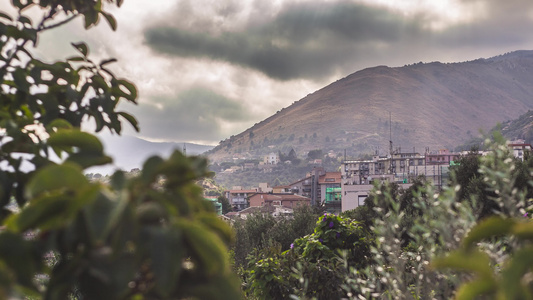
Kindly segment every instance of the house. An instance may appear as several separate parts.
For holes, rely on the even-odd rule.
[[[279,163],[279,159],[278,155],[272,152],[270,154],[264,157],[264,163],[267,165],[274,165]]]
[[[281,206],[290,208],[294,208],[301,205],[310,205],[311,199],[303,196],[290,194],[281,194],[261,193],[257,193],[252,195],[249,199],[250,207],[267,206]]]
[[[527,153],[531,152],[532,148],[532,145],[527,143],[526,144],[524,140],[515,140],[517,141],[512,141],[508,143],[508,147],[510,148],[512,152],[514,157],[521,160],[522,162],[527,157]]]
[[[273,192],[273,188],[268,185],[270,184],[266,183],[259,183],[258,186],[259,189],[258,190],[259,192],[268,193]]]
[[[434,153],[431,153],[427,152],[425,156],[426,163],[427,165],[440,164],[448,164],[453,161],[457,161],[460,157],[461,153],[453,153],[446,149],[441,149]]]
[[[225,196],[229,201],[235,211],[239,211],[244,209],[248,207],[248,197],[255,193],[258,193],[257,188],[253,189],[245,190],[241,188],[242,189],[236,189],[228,190],[224,192]]]
[[[236,219],[238,218],[246,220],[249,215],[256,214],[262,214],[264,215],[269,214],[275,217],[283,217],[292,216],[294,212],[292,208],[285,207],[281,206],[257,206],[253,207],[250,207],[238,212],[231,212],[225,215],[227,217],[231,219]]]
[[[282,186],[276,186],[272,188],[272,192],[275,193],[287,193],[292,194],[291,187],[290,185],[284,185]]]
[[[327,172],[321,167],[315,167],[312,171],[308,172],[304,178],[283,187],[286,190],[276,190],[279,192],[286,192],[310,198],[311,200],[311,205],[325,205],[328,212],[335,213],[339,213],[341,210],[341,172]]]

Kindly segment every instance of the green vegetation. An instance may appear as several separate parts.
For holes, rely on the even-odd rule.
[[[128,113],[116,110],[119,101],[136,102],[137,90],[131,82],[116,77],[106,68],[114,59],[95,62],[90,59],[88,46],[82,42],[72,44],[79,54],[64,61],[49,63],[35,58],[32,53],[40,35],[77,18],[82,18],[86,29],[105,19],[114,30],[117,26],[114,17],[104,10],[103,1],[11,1],[17,13],[14,17],[0,13],[0,160],[0,193],[2,230],[0,234],[0,299],[219,299],[221,294],[233,300],[241,297],[238,279],[231,272],[227,249],[233,238],[232,229],[215,215],[211,204],[202,199],[202,190],[195,182],[208,174],[206,160],[198,157],[186,157],[175,151],[167,160],[156,156],[147,160],[137,177],[128,178],[122,171],[111,175],[109,184],[89,181],[83,172],[86,168],[111,162],[98,138],[79,129],[83,120],[95,121],[97,131],[106,129],[119,134],[124,120],[137,129],[137,120]],[[35,24],[26,14],[33,8],[40,8],[32,12],[43,13],[42,19]],[[63,159],[59,165],[52,160],[52,152]],[[121,6],[122,0],[113,0],[105,4]]]
[[[533,250],[529,244],[532,238],[533,226],[528,216],[532,204],[528,191],[533,189],[531,180],[524,180],[531,173],[530,161],[521,162],[512,158],[503,138],[496,133],[489,156],[467,156],[455,173],[449,187],[440,192],[420,178],[410,189],[402,190],[395,185],[376,186],[365,205],[340,216],[326,215],[320,218],[313,234],[294,240],[292,248],[285,251],[274,247],[265,247],[249,256],[244,278],[246,295],[254,299],[279,299],[291,296],[297,299],[345,298],[354,299],[473,299],[479,296],[489,299],[532,299],[533,291],[529,281]],[[477,171],[469,180],[459,174],[469,169]],[[353,238],[338,239],[338,232],[353,234]],[[478,185],[476,176],[481,178],[482,186]],[[470,188],[468,184],[473,184],[479,188]],[[462,192],[464,187],[469,193]]]

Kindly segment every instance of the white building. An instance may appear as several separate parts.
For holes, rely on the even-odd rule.
[[[264,157],[264,163],[269,165],[273,165],[278,164],[279,160],[279,159],[278,155],[272,152],[268,155]]]

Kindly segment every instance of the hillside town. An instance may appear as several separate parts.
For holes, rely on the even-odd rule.
[[[233,210],[225,215],[232,218],[236,216],[243,218],[250,214],[258,211],[269,212],[274,215],[291,214],[294,208],[301,205],[323,206],[327,212],[337,214],[362,206],[376,183],[395,183],[404,189],[409,188],[418,177],[422,176],[435,187],[439,190],[448,183],[450,174],[449,170],[450,166],[456,165],[461,157],[474,152],[470,151],[454,152],[445,149],[431,151],[428,147],[423,154],[415,152],[403,152],[399,148],[387,155],[375,155],[368,159],[360,159],[356,160],[344,159],[340,160],[338,171],[330,171],[321,166],[321,158],[309,162],[312,167],[304,177],[285,185],[273,186],[269,183],[259,183],[257,187],[234,186],[224,192],[224,196],[230,203]],[[241,166],[233,166],[222,172],[237,172],[245,168],[258,168],[271,171],[271,167],[280,164],[290,164],[290,161],[281,161],[277,153],[270,153],[257,165],[250,163],[245,163]],[[524,160],[525,153],[532,150],[532,145],[522,140],[508,141],[508,146],[517,159]],[[217,213],[222,214],[221,206],[215,198],[205,196],[217,206]],[[482,156],[487,154],[487,151],[475,151],[475,154]],[[328,152],[325,156],[332,155]]]

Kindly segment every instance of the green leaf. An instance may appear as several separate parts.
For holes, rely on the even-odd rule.
[[[227,223],[221,219],[214,213],[202,212],[197,215],[197,219],[202,223],[218,234],[223,240],[226,244],[230,244],[234,239],[234,233],[231,227],[227,225]]]
[[[18,21],[24,24],[30,24],[28,25],[32,26],[32,21],[28,17],[21,15],[20,15],[18,19]]]
[[[20,232],[23,232],[30,229],[37,229],[45,231],[62,228],[69,225],[84,206],[94,201],[97,197],[100,191],[100,187],[96,185],[89,186],[85,186],[77,189],[77,193],[69,193],[59,190],[52,191],[37,198],[31,199],[30,204],[24,207],[20,213],[12,216],[5,222],[9,229]]]
[[[118,80],[117,82],[119,86],[119,88],[122,87],[126,89],[129,93],[130,94],[124,94],[123,98],[124,97],[129,100],[133,102],[135,102],[135,101],[137,97],[137,90],[134,84],[125,80]],[[124,92],[122,89],[121,90]]]
[[[85,61],[86,59],[82,57],[76,56],[72,56],[74,57],[70,57],[65,60],[70,61],[78,62]]]
[[[40,249],[36,249],[35,244],[24,239],[23,235],[17,234],[7,231],[3,231],[0,235],[0,256],[2,259],[0,263],[7,265],[14,276],[17,283],[27,287],[33,287],[34,290],[33,282],[36,273],[43,268]]]
[[[70,191],[75,191],[89,184],[80,167],[74,164],[68,163],[61,165],[51,165],[44,168],[37,172],[28,184],[26,190],[26,194],[29,199],[36,197],[45,192],[51,192],[56,190],[60,190],[65,192]]]
[[[87,57],[88,53],[88,49],[87,45],[83,42],[78,42],[80,43],[71,43],[71,45],[77,49],[84,57]]]
[[[106,13],[102,11],[100,13],[104,16],[113,31],[116,31],[117,25],[116,19],[110,14]]]
[[[519,239],[526,240],[532,240],[533,238],[533,222],[529,221],[528,222],[521,223],[523,222],[518,222],[513,226],[512,230],[512,234],[519,238]]]
[[[110,59],[109,59],[101,61],[99,66],[101,67],[105,66],[105,65],[110,63],[117,62],[117,59],[113,58],[112,58]]]
[[[484,253],[477,250],[467,251],[455,251],[450,253],[445,257],[437,258],[432,261],[431,266],[436,269],[453,268],[451,269],[472,272],[483,278],[493,279],[493,272],[490,266],[490,260],[488,256]]]
[[[49,123],[46,127],[48,131],[56,131],[59,129],[72,129],[73,127],[69,122],[64,119],[58,119],[55,119]]]
[[[0,12],[0,18],[2,18],[6,19],[10,21],[13,21],[13,19],[11,18],[12,17],[2,12]]]
[[[496,217],[491,217],[484,220],[473,228],[464,239],[462,243],[465,249],[470,249],[476,245],[480,241],[492,237],[504,235],[510,233],[515,223],[515,221],[511,219],[503,219],[499,217],[495,216]]]
[[[184,294],[189,295],[195,299],[211,300],[226,299],[244,299],[241,293],[241,282],[232,274],[228,274],[224,275],[219,275],[211,278],[208,285],[197,282],[189,282],[183,286]]]
[[[152,227],[147,229],[147,235],[146,241],[152,264],[152,268],[155,274],[156,290],[163,295],[163,298],[168,298],[176,288],[176,284],[179,282],[182,265],[185,254],[183,241],[181,232],[175,228],[162,228]]]
[[[135,117],[125,112],[117,112],[117,114],[121,116],[127,120],[134,128],[138,133],[140,129],[139,130],[137,119],[136,121]]]
[[[84,16],[84,25],[85,29],[87,29],[91,27],[93,25],[97,23],[98,23],[99,17],[99,15],[97,11],[92,10],[88,10],[83,14]]]
[[[142,170],[141,177],[146,183],[152,183],[156,178],[158,174],[160,168],[164,161],[161,157],[157,156],[153,156],[149,158],[144,162]]]
[[[528,286],[523,284],[528,281],[523,278],[530,271],[533,266],[533,246],[528,246],[515,252],[510,261],[502,272],[502,283],[501,285],[505,295],[505,299],[532,299],[532,295]]]
[[[113,202],[102,193],[100,193],[96,198],[94,202],[84,208],[84,214],[86,222],[86,226],[89,233],[90,233],[91,241],[96,244],[103,243],[106,239],[109,232],[107,229],[110,218],[114,211],[118,203]]]
[[[89,167],[103,165],[108,164],[113,162],[112,158],[108,156],[101,153],[90,153],[83,152],[79,153],[70,154],[67,161],[75,163],[79,165],[84,169]]]
[[[227,261],[228,263],[227,250],[222,241],[216,234],[206,227],[201,225],[194,221],[183,219],[179,219],[175,221],[175,225],[183,231],[185,239],[190,248],[189,249],[188,254],[197,260],[200,265],[200,270],[205,270],[207,276],[214,276],[217,274],[225,274],[228,269]]]
[[[460,287],[456,293],[455,300],[469,300],[478,299],[478,297],[486,293],[497,290],[495,283],[488,280],[478,279],[480,280],[475,280],[465,284]]]
[[[78,147],[80,152],[85,152],[97,154],[103,154],[103,146],[99,139],[95,136],[91,134],[75,129],[68,130],[66,129],[62,129],[52,134],[48,140],[49,145],[53,147],[57,147],[61,149],[67,149],[73,147]]]

